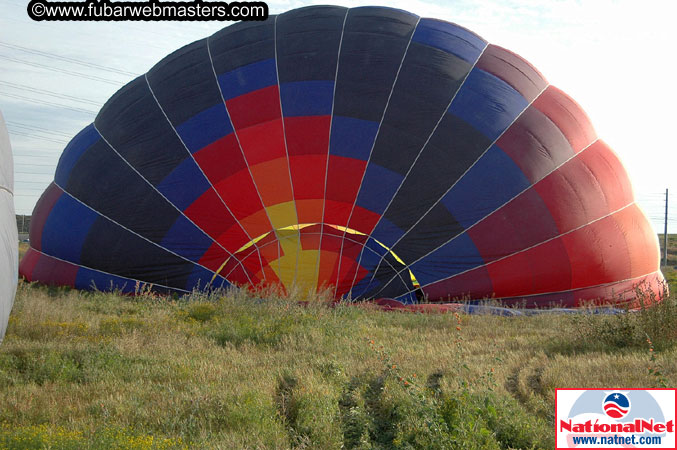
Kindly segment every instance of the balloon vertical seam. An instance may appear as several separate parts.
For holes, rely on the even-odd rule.
[[[78,263],[71,262],[58,257],[47,253],[41,250],[38,250],[31,246],[28,247],[33,251],[39,253],[49,258],[52,258],[59,261],[76,266],[104,274],[128,279],[134,281],[147,285],[152,285],[161,287],[173,291],[178,291],[186,293],[190,293],[190,291],[181,288],[173,287],[168,286],[157,283],[153,283],[129,277],[116,274],[91,267]]]
[[[223,247],[210,236],[195,224],[193,220],[186,216],[185,213],[178,208],[148,180],[134,167],[123,157],[103,135],[97,127],[95,122],[92,125],[101,138],[116,155],[126,164],[147,184],[170,205],[180,213],[183,217],[194,225],[200,231],[219,246]],[[248,272],[239,260],[235,258],[243,269],[250,282],[252,282]],[[86,206],[98,214],[103,215],[88,205]],[[63,191],[67,193],[63,187],[59,186]],[[79,201],[81,201],[73,196],[69,193],[73,198]],[[155,244],[160,247],[160,244]]]
[[[161,112],[174,132],[191,159],[197,167],[202,175],[208,183],[210,187],[214,192],[228,212],[242,229],[250,241],[253,239],[232,212],[220,194],[215,188],[204,172],[201,166],[199,165],[172,123],[163,108],[156,96],[149,81],[146,73],[144,77],[149,90]],[[214,241],[231,257],[239,261],[237,257],[215,240]],[[258,255],[261,268],[265,281],[265,272],[263,269],[263,263],[259,250]],[[240,261],[240,266],[245,267]],[[227,276],[231,273],[233,269],[231,269]]]
[[[234,135],[248,171],[250,175],[258,197],[269,221],[272,231],[276,237],[278,254],[278,273],[280,273],[280,240],[278,232],[275,228],[273,223],[263,201],[249,164],[243,149],[236,129],[234,125],[224,97],[222,89],[218,79],[214,65],[210,45],[211,36],[207,38],[207,46],[208,54],[215,82],[219,91],[225,109]]]
[[[446,115],[454,100],[463,87],[470,74],[476,66],[482,56],[489,45],[487,41],[484,47],[469,69],[459,86],[441,115],[435,126],[423,144],[416,157],[410,166],[409,169],[403,178],[398,187],[380,216],[373,228],[375,230],[388,210],[413,168],[442,121]],[[378,271],[383,260],[384,260],[384,256],[382,256],[373,272],[365,291],[366,292],[373,281],[375,275]],[[354,286],[355,285],[358,269],[356,269],[355,276],[351,285],[351,291]],[[360,255],[358,266],[362,259],[362,255]],[[394,243],[391,248],[395,245]]]
[[[550,84],[547,84],[522,111],[506,127],[487,147],[480,155],[442,195],[437,200],[392,246],[393,247],[398,243],[432,210],[477,163],[496,143],[503,135],[531,106],[547,88]],[[459,235],[457,235],[405,266],[406,270],[412,265],[424,258],[428,256],[433,252],[455,239]],[[392,278],[374,295],[377,295],[385,289],[393,278]],[[497,208],[496,211],[509,202],[510,200]],[[473,226],[466,228],[466,231]],[[528,188],[522,191],[523,192],[527,190]]]
[[[415,33],[420,21],[421,17],[417,15],[417,21],[411,32],[407,45],[403,54],[386,102],[373,142],[371,146],[370,150],[357,192],[346,224],[346,229],[343,234],[343,239],[344,239],[351,221],[354,211],[369,165],[374,148],[380,132],[381,127],[389,106],[402,66],[405,60]],[[338,260],[337,283],[337,288],[339,283],[344,246],[342,241]]]
[[[327,193],[327,184],[329,167],[331,144],[332,129],[335,103],[336,86],[337,84],[339,69],[341,53],[346,22],[350,9],[346,9],[342,25],[341,35],[337,52],[337,58],[332,96],[332,107],[329,125],[329,134],[327,148],[327,158],[325,164],[325,174],[323,194],[323,198],[322,221],[320,225],[320,236],[318,249],[318,253],[316,261],[316,271],[319,281],[319,273],[322,250],[322,245],[324,234]]]
[[[296,216],[296,224],[299,225],[299,215],[291,172],[290,159],[288,149],[285,123],[284,118],[284,113],[281,96],[281,92],[278,62],[277,39],[277,21],[280,15],[276,15],[274,22],[274,49],[275,69],[279,104],[281,121],[287,166],[292,198],[294,205],[294,209]],[[298,272],[298,263],[301,246],[300,227],[297,231],[298,234],[296,255],[296,261],[292,286],[296,283]]]
[[[134,235],[167,252],[196,266],[201,267],[214,274],[216,274],[214,271],[204,266],[198,262],[192,261],[189,259],[172,251],[132,230],[93,208],[82,201],[69,192],[55,181],[54,180],[54,185],[58,187],[67,195],[82,205],[98,215],[121,228]],[[77,264],[73,262],[67,261],[73,264]]]

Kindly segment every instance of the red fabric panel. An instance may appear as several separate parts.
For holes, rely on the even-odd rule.
[[[256,285],[260,284],[263,280],[256,277],[256,274],[261,271],[262,265],[262,261],[265,266],[265,263],[259,258],[259,254],[257,251],[255,247],[254,247],[247,257],[241,259],[242,263],[247,270],[251,279],[252,284]]]
[[[242,130],[238,130],[237,134],[248,164],[252,166],[260,163],[287,156],[281,118],[258,124]]]
[[[347,203],[354,204],[356,199],[357,194],[366,166],[366,161],[338,156],[330,155],[329,166],[327,181],[327,186],[326,199],[333,200]]]
[[[570,143],[573,150],[577,153],[587,146],[596,139],[597,135],[588,117],[579,105],[565,93],[550,85],[543,94],[533,102],[533,106],[543,112],[561,131]]]
[[[608,214],[632,202],[632,190],[624,170],[617,159],[602,141],[597,142],[545,178],[534,187],[546,204],[560,232],[565,233]]]
[[[575,154],[568,141],[557,127],[539,110],[531,106],[514,122],[498,140],[497,144],[515,163],[532,183],[535,183]]]
[[[482,266],[461,274],[450,279],[440,281],[422,288],[423,291],[431,301],[446,301],[468,299],[479,299],[492,297],[494,291],[491,277],[486,266]]]
[[[277,84],[236,97],[227,101],[226,105],[235,129],[238,130],[257,124],[270,121],[281,117],[280,106],[280,99]]]
[[[659,258],[660,252],[657,237],[648,221],[641,211],[635,204],[613,215],[613,217],[626,239],[626,244],[628,249],[631,277],[638,277],[659,270]]]
[[[616,155],[604,141],[599,140],[578,156],[590,172],[592,172],[601,188],[603,198],[607,205],[608,212],[615,211],[625,206],[633,201],[633,192],[631,184],[624,167]]]
[[[45,254],[41,254],[32,271],[32,280],[40,282],[44,284],[58,286],[67,286],[74,287],[79,267],[73,264],[53,258]]]
[[[371,234],[371,233],[379,220],[381,216],[378,214],[357,205],[355,205],[352,217],[348,226],[350,228],[366,234]]]
[[[321,250],[320,255],[320,261],[318,275],[318,289],[326,289],[335,285],[336,281],[336,271],[337,267],[338,251]],[[330,240],[325,237],[323,240],[323,247],[325,242]]]
[[[340,252],[342,241],[343,231],[327,226],[323,226],[322,231],[321,243],[320,260],[318,276],[318,287],[325,288],[335,285],[337,280],[338,258]]]
[[[263,201],[266,206],[270,206],[285,202],[293,201],[293,198],[289,175],[288,159],[284,157],[251,166],[251,170],[259,192]]]
[[[251,215],[263,208],[262,203],[251,175],[249,169],[245,168],[213,186],[238,220]]]
[[[234,284],[239,285],[248,285],[249,283],[247,276],[245,272],[241,265],[237,265],[233,271],[232,271],[228,277],[228,281]]]
[[[41,250],[41,241],[43,228],[45,223],[55,204],[64,192],[52,182],[46,189],[36,204],[31,219],[29,235],[31,246],[37,250]]]
[[[294,194],[296,199],[322,199],[324,195],[326,161],[327,155],[312,155],[290,156],[290,167],[294,189]]]
[[[317,226],[307,227],[300,230],[301,248],[303,250],[315,250],[319,248],[320,242],[320,225]]]
[[[274,264],[274,261],[279,258],[278,245],[277,238],[275,233],[271,232],[257,243],[258,248],[261,253],[262,257],[269,261],[269,264]]]
[[[240,226],[233,226],[237,222],[227,210],[213,189],[209,189],[194,202],[184,211],[187,217],[191,219],[197,226],[214,239],[222,239],[224,231],[229,230],[229,237],[224,240],[236,246],[238,242],[242,242],[240,246],[248,241],[244,232]]]
[[[496,76],[515,88],[529,103],[546,87],[547,82],[541,73],[528,62],[515,53],[495,45],[489,44],[482,54],[475,67]]]
[[[329,129],[331,116],[326,115],[324,116],[312,116],[288,117],[284,118],[287,147],[290,156],[315,154],[313,155],[322,155],[326,157],[329,145]]]
[[[220,181],[246,168],[246,164],[235,135],[232,133],[207,146],[194,154],[194,158],[212,184],[215,185]]]
[[[322,250],[336,251],[336,252],[340,251],[343,234],[343,231],[336,229],[332,227],[325,226],[323,229],[323,236],[321,241],[322,245]]]
[[[546,307],[554,305],[565,307],[578,307],[593,304],[620,304],[629,303],[631,307],[638,307],[635,298],[635,290],[639,285],[646,291],[653,292],[658,300],[661,296],[664,279],[660,271],[648,275],[607,284],[579,289],[538,295],[501,299],[501,303],[507,305],[520,305],[524,304],[528,307]]]
[[[495,296],[498,298],[571,289],[571,268],[567,251],[562,241],[558,238],[533,248],[488,265],[487,269],[493,282]]]
[[[296,205],[299,223],[322,223],[322,218],[324,203],[323,199],[302,200],[296,199]]]
[[[230,255],[223,249],[214,242],[203,255],[198,262],[200,264],[214,272],[218,270],[224,262],[230,258]],[[220,273],[222,275],[226,273],[222,269]]]
[[[578,288],[592,286],[630,278],[631,273],[630,266],[630,257],[626,240],[623,231],[612,215],[565,235],[561,238],[568,252],[572,270],[572,288]]]
[[[346,295],[352,286],[352,282],[355,274],[355,269],[357,262],[354,257],[348,256],[346,250],[350,253],[355,253],[352,247],[359,247],[357,250],[358,255],[361,247],[354,243],[346,242],[343,253],[340,257],[340,274],[336,288],[336,298]],[[339,265],[337,264],[332,272],[332,279],[335,279],[339,269]],[[366,271],[362,267],[361,269],[362,274],[358,273],[358,279],[362,278],[366,275]]]
[[[251,238],[254,239],[262,235],[274,231],[268,217],[267,213],[263,208],[253,214],[240,220],[241,225],[248,233]],[[233,251],[238,250],[245,243],[233,249]]]
[[[27,252],[26,252],[21,261],[19,267],[19,274],[28,281],[34,281],[33,274],[34,268],[38,261],[40,257],[40,253],[35,250],[30,246]]]
[[[348,221],[353,204],[351,203],[339,202],[330,200],[326,200],[325,205],[324,222],[328,224],[332,224],[344,226]]]
[[[533,189],[529,189],[481,221],[468,231],[468,235],[473,241],[485,262],[489,262],[516,252],[544,241],[557,235],[557,228],[548,210],[543,201]]]

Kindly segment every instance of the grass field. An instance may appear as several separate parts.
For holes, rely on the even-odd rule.
[[[674,387],[677,383],[677,286],[673,285],[671,300],[642,313],[608,316],[587,314],[522,317],[466,316],[384,312],[364,307],[342,305],[332,308],[275,298],[262,301],[239,292],[174,300],[148,295],[130,297],[48,288],[20,283],[6,338],[0,347],[0,448],[384,448],[554,448],[554,387]]]

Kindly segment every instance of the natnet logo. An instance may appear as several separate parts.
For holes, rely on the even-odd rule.
[[[556,389],[556,432],[558,449],[576,448],[619,449],[633,448],[654,449],[675,449],[675,415],[676,389]]]

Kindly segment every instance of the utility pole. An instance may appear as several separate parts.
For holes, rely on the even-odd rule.
[[[668,190],[666,187],[665,198],[665,209],[664,232],[664,265],[667,266],[668,262]]]

